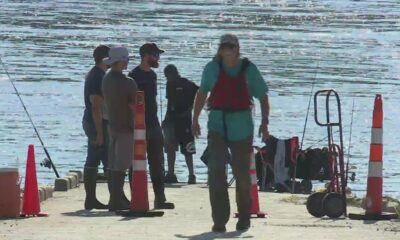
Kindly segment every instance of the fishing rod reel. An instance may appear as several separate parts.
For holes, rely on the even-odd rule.
[[[52,169],[52,165],[50,160],[48,158],[44,158],[40,163],[40,166],[45,167],[51,169]]]
[[[351,176],[349,178],[353,183],[356,179],[356,173],[355,172],[351,172]],[[348,173],[350,173],[349,171]]]

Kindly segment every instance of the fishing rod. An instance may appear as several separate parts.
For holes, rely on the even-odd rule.
[[[326,137],[322,138],[315,142],[311,145],[304,150],[306,151],[310,149],[317,144],[321,142],[326,140],[327,138],[328,140],[328,136],[324,136]],[[332,133],[337,133],[340,131],[338,130],[337,130]]]
[[[308,106],[307,110],[306,117],[304,125],[303,132],[302,136],[300,149],[302,149],[304,141],[305,134],[308,120],[308,118],[310,110],[311,103],[313,91],[314,91],[314,88],[319,67],[320,59],[318,59],[318,60],[315,73],[312,84],[312,87],[310,92]]]
[[[303,148],[304,139],[309,115],[311,103],[313,93],[316,80],[316,79],[318,72],[320,60],[320,58],[318,58],[318,60],[314,76],[312,83],[312,87],[310,92],[308,106],[305,120],[302,137],[301,141],[300,150]],[[294,168],[294,173],[292,185],[292,195],[294,192],[295,184],[295,180],[297,173],[297,161],[296,159],[296,164]]]
[[[50,156],[36,127],[32,120],[32,119],[21,97],[19,92],[16,87],[4,63],[1,56],[0,57],[0,62],[5,72],[13,87],[15,92],[19,99],[28,118],[42,146],[47,157],[46,163],[47,161],[49,165],[50,164],[48,167],[53,169],[56,176],[58,178],[60,177],[58,172]],[[47,163],[43,164],[46,166]]]
[[[348,177],[348,173],[350,157],[351,140],[352,134],[353,119],[354,111],[355,102],[353,97],[352,111],[351,115],[350,132],[349,141],[348,152],[346,168],[346,184],[347,186]],[[353,182],[355,178],[355,174],[354,171],[351,177],[351,179]]]

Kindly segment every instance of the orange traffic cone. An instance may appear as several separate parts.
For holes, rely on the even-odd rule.
[[[148,189],[147,180],[147,172],[146,149],[146,138],[145,115],[145,110],[144,91],[138,91],[137,96],[135,118],[134,143],[134,158],[132,164],[132,178],[131,205],[129,211],[121,211],[120,214],[124,216],[143,217],[148,217],[163,216],[164,212],[160,211],[149,211]]]
[[[251,166],[249,172],[251,176],[252,190],[252,203],[251,214],[252,216],[255,215],[259,218],[264,218],[266,214],[265,213],[260,211],[259,202],[258,192],[257,179],[256,173],[255,156],[253,151],[251,154]]]
[[[387,220],[397,218],[397,214],[382,214],[382,203],[383,181],[382,177],[383,161],[383,116],[382,99],[380,94],[377,94],[375,98],[373,114],[372,130],[371,137],[370,154],[367,186],[366,207],[366,214],[349,214],[349,218],[353,219],[372,220]]]
[[[36,216],[48,216],[44,213],[40,213],[40,205],[38,191],[35,160],[34,147],[31,143],[28,148],[28,152],[26,170],[25,182],[23,202],[23,208],[22,212],[21,217]]]
[[[145,212],[149,210],[148,192],[147,183],[147,173],[146,150],[146,142],[145,113],[144,96],[143,92],[138,92],[136,110],[135,120],[134,141],[134,155],[132,171],[133,171],[132,186],[132,193],[131,210]]]
[[[252,198],[251,217],[265,218],[266,213],[260,211],[259,202],[258,191],[256,171],[255,158],[254,152],[252,152],[251,155],[251,163],[249,173],[251,178],[252,190]],[[238,213],[237,214],[236,212],[235,217],[238,217]]]

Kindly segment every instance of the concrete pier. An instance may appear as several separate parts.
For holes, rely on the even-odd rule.
[[[400,239],[400,222],[392,221],[375,222],[371,221],[359,221],[344,219],[315,218],[308,214],[304,203],[307,196],[259,192],[260,208],[268,214],[267,218],[252,219],[251,228],[246,232],[235,232],[236,219],[232,216],[227,225],[227,233],[211,233],[212,222],[207,185],[202,184],[192,185],[181,184],[167,185],[166,192],[168,200],[175,203],[177,209],[171,210],[164,210],[164,217],[144,218],[127,218],[102,210],[95,210],[89,211],[83,210],[84,198],[84,191],[83,186],[64,192],[54,192],[53,197],[41,203],[41,212],[49,213],[49,217],[41,217],[0,220],[0,239],[31,239],[55,239],[103,239],[107,240],[134,239],[169,239],[187,239],[191,240],[224,239],[279,239],[283,240],[316,239],[382,239],[389,240]],[[109,197],[106,184],[98,184],[98,197],[101,202],[106,203]],[[235,188],[230,188],[231,210],[233,214],[236,209],[234,193]],[[359,208],[349,207],[347,212],[352,213],[364,212]],[[153,206],[153,194],[151,184],[149,190],[150,208]],[[125,191],[129,197],[128,183],[125,183]]]

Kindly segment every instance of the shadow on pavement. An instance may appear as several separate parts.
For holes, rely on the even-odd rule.
[[[69,212],[61,213],[62,215],[67,216],[84,217],[106,217],[115,216],[117,215],[113,212],[109,212],[108,210],[100,211],[81,210],[80,210],[78,210],[74,212]]]
[[[188,184],[182,183],[175,183],[171,184],[169,183],[165,183],[165,188],[181,188],[187,185]]]
[[[207,232],[197,235],[190,236],[186,236],[181,234],[176,234],[175,236],[178,238],[186,239],[191,240],[205,240],[224,239],[230,239],[241,238],[245,239],[249,238],[253,238],[253,236],[246,236],[240,237],[243,232],[237,231],[233,231],[231,232],[221,233],[211,232]]]

